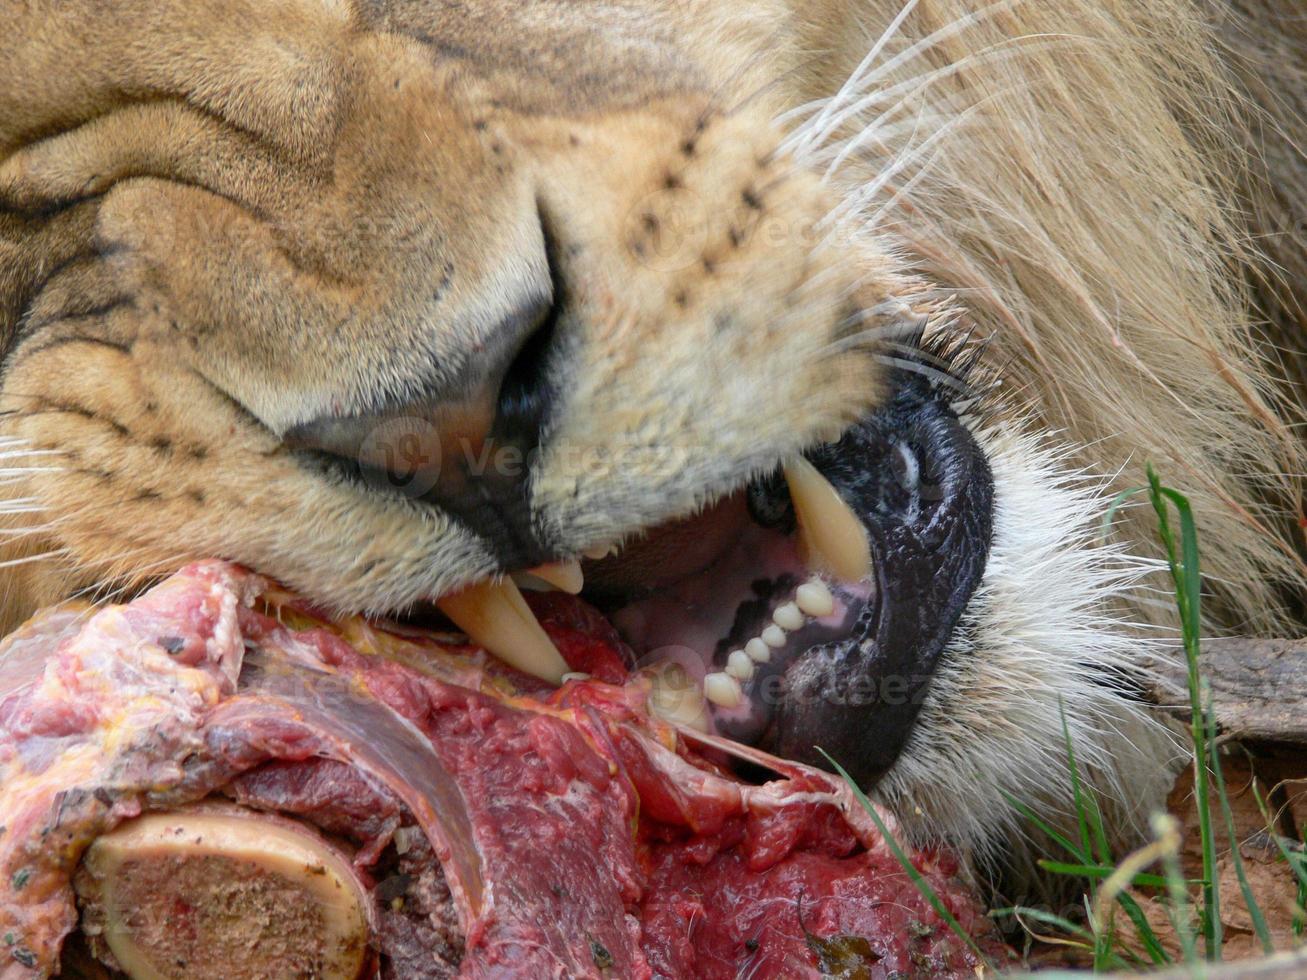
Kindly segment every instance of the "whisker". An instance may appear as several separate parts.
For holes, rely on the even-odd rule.
[[[889,42],[897,33],[918,4],[919,0],[908,0],[886,28],[843,85],[828,101],[827,106],[812,123],[812,128],[816,129],[824,124],[829,117],[830,110],[839,103],[841,99],[852,97],[859,89],[864,74],[869,71],[872,65]],[[805,140],[806,145],[812,145],[809,141]]]
[[[967,395],[973,394],[967,385],[945,372],[910,359],[878,354],[873,356],[880,363],[919,374],[942,386],[947,387]]]
[[[65,547],[54,550],[24,557],[0,561],[0,569],[15,567],[53,558],[69,556],[70,552]]]
[[[940,28],[914,43],[860,80],[851,92],[846,92],[844,88],[833,98],[833,104],[838,104],[838,99],[860,95],[878,79],[933,47],[1005,9],[1012,7],[1022,0],[1000,0],[990,6],[966,15]],[[824,113],[815,120],[810,128],[818,131],[805,134],[798,145],[807,148],[823,145],[851,114],[850,107],[845,106],[834,119]],[[899,27],[906,13],[901,13],[892,26]],[[880,44],[875,50],[877,54],[884,45]],[[888,40],[883,36],[882,41]]]

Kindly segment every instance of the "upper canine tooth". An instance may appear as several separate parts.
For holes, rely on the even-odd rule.
[[[549,584],[564,592],[575,595],[581,593],[584,583],[584,578],[579,562],[573,559],[566,561],[544,565],[528,570],[528,574]]]
[[[804,559],[811,565],[844,581],[855,582],[868,577],[871,571],[870,545],[865,527],[826,478],[806,458],[798,457],[785,466],[785,474],[799,527],[799,540]]]
[[[582,556],[588,559],[595,560],[601,560],[607,557],[613,551],[615,546],[611,545],[602,545],[586,549],[581,552]]]
[[[557,685],[569,668],[533,614],[517,586],[510,579],[498,582],[486,581],[475,584],[458,593],[439,599],[436,604],[471,640],[511,666]]]

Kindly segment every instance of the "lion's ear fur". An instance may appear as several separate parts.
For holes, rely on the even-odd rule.
[[[842,162],[836,177],[858,185],[882,179],[881,191],[863,208],[882,232],[901,242],[922,271],[974,318],[1008,363],[1008,393],[1028,397],[1041,420],[1088,448],[1079,463],[1120,465],[1119,488],[1139,485],[1147,463],[1192,496],[1200,521],[1214,617],[1238,629],[1284,629],[1282,595],[1301,593],[1307,574],[1302,558],[1302,475],[1301,398],[1270,380],[1265,333],[1253,320],[1246,283],[1283,279],[1304,260],[1282,236],[1270,249],[1291,263],[1282,273],[1261,256],[1262,231],[1244,213],[1253,197],[1260,222],[1283,222],[1287,188],[1307,184],[1302,149],[1285,139],[1301,121],[1305,56],[1301,48],[1270,66],[1264,59],[1231,68],[1230,41],[1255,54],[1274,23],[1193,0],[1065,0],[978,5],[967,0],[933,0],[916,4],[869,70],[875,77],[846,101],[879,91],[831,140],[859,140],[859,151]],[[837,51],[813,83],[813,98],[838,90],[902,6],[885,2],[852,26],[846,21],[855,6],[832,0],[805,8],[812,49]],[[1140,550],[1152,547],[1154,517],[1141,506],[1121,518],[1116,532]],[[1269,295],[1285,327],[1302,327],[1301,311],[1286,315],[1281,304],[1306,287],[1282,284]],[[1136,612],[1148,621],[1166,613],[1145,601]],[[1303,351],[1302,331],[1284,341]]]

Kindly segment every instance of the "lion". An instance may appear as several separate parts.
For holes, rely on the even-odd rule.
[[[1174,736],[1137,694],[1173,623],[1151,510],[1137,498],[1115,507],[1150,465],[1190,495],[1200,522],[1209,628],[1263,634],[1291,628],[1304,585],[1301,418],[1301,228],[1292,225],[1307,171],[1291,140],[1304,89],[1303,25],[1266,4],[1208,4],[1202,0],[614,0],[589,5],[542,0],[224,0],[4,1],[0,95],[0,333],[3,343],[5,629],[73,594],[110,602],[194,559],[216,556],[249,566],[341,614],[392,615],[542,566],[579,567],[641,656],[673,640],[618,609],[700,576],[745,529],[804,535],[809,555],[872,577],[856,599],[877,611],[854,638],[784,655],[794,686],[759,721],[720,713],[772,653],[733,630],[707,649],[718,728],[810,762],[830,748],[917,841],[946,840],[981,862],[1013,863],[1032,837],[1016,804],[1064,816],[1069,793],[1064,726],[1122,841],[1138,839],[1169,786],[1180,753]],[[822,701],[848,675],[873,682],[863,703]],[[868,555],[837,555],[851,513],[866,528]],[[750,570],[705,584],[734,609]],[[816,581],[804,609],[827,601]]]

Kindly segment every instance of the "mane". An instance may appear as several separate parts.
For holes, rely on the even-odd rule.
[[[1212,623],[1247,632],[1285,629],[1289,616],[1281,597],[1307,585],[1301,553],[1303,446],[1293,427],[1303,420],[1275,369],[1274,349],[1252,315],[1251,284],[1276,280],[1274,271],[1254,246],[1249,214],[1238,206],[1257,183],[1260,161],[1249,158],[1251,106],[1223,59],[1222,43],[1200,0],[1005,0],[978,8],[965,0],[908,0],[902,5],[855,5],[859,22],[836,28],[843,4],[820,3],[802,14],[810,52],[839,37],[838,45],[815,59],[804,84],[832,96],[811,99],[786,117],[789,149],[843,190],[844,204],[831,218],[841,234],[874,236],[900,254],[934,290],[928,297],[991,340],[989,357],[1001,366],[1008,399],[1085,449],[1075,463],[1116,474],[1110,493],[1142,484],[1147,462],[1191,497],[1200,523]],[[1125,508],[1113,534],[1135,552],[1153,549],[1153,518],[1146,505]],[[1137,587],[1126,604],[1140,622],[1170,621],[1166,603]]]

